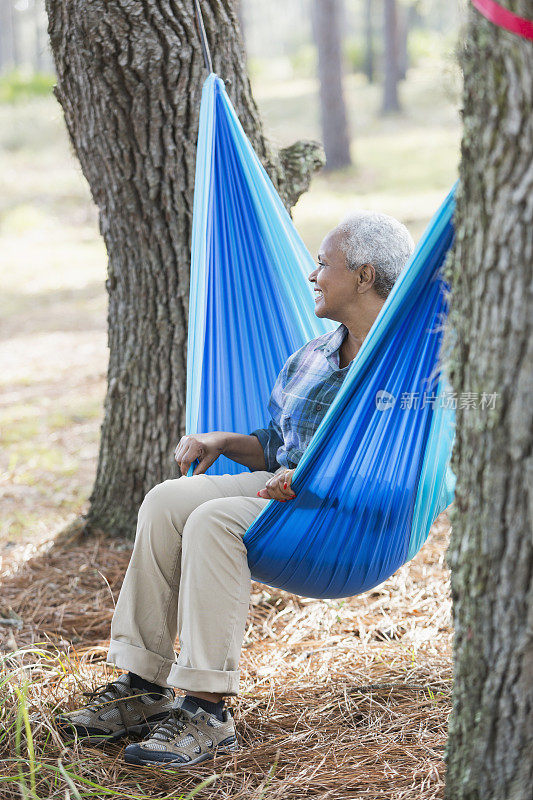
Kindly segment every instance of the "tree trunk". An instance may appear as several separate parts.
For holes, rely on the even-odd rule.
[[[373,22],[373,0],[365,0],[364,20],[365,38],[364,72],[369,83],[373,83],[374,79],[374,45]]]
[[[15,56],[14,52],[15,48],[14,41],[13,18],[13,9],[11,0],[0,0],[0,71],[6,71],[14,66],[15,62]]]
[[[0,0],[0,75],[6,69],[8,62],[7,23],[7,5],[6,0]]]
[[[99,210],[99,226],[108,251],[109,337],[108,385],[96,480],[84,529],[100,528],[118,535],[134,535],[138,507],[147,491],[156,484],[178,474],[172,450],[185,432],[186,364],[190,246],[197,130],[202,85],[206,76],[192,2],[160,0],[46,0],[50,37],[57,73],[56,97],[62,105],[70,138]],[[287,204],[295,202],[293,183],[306,190],[311,172],[321,160],[318,145],[275,153],[265,140],[247,76],[234,6],[231,0],[211,0],[201,3],[216,73],[230,81],[229,91],[244,128]]]
[[[412,7],[399,4],[397,8],[397,32],[398,40],[397,44],[398,52],[398,80],[406,80],[408,65],[408,41],[411,17],[411,11]]]
[[[533,784],[533,486],[533,201],[533,70],[532,43],[497,28],[472,8],[462,60],[464,72],[464,127],[456,221],[457,243],[450,273],[453,290],[450,322],[454,344],[450,375],[455,392],[497,393],[494,408],[458,411],[456,440],[452,465],[457,476],[456,501],[451,514],[453,531],[447,559],[452,571],[453,616],[455,629],[453,710],[449,723],[447,800],[530,800]],[[529,3],[506,0],[505,6],[515,13],[532,16]]]
[[[312,12],[313,30],[318,53],[318,74],[320,85],[321,124],[326,158],[326,169],[333,170],[351,165],[350,142],[343,91],[342,35],[341,31],[343,8],[342,0],[313,0]]]
[[[19,37],[19,25],[20,19],[14,4],[14,0],[11,0],[10,4],[11,18],[10,26],[11,28],[11,48],[13,64],[16,69],[21,66],[21,55]]]
[[[243,0],[235,0],[236,4],[236,8],[239,25],[240,32],[243,45],[243,57],[246,58],[246,33],[245,18],[243,6]]]
[[[398,59],[398,48],[397,13],[396,0],[384,0],[384,17],[383,21],[384,45],[384,80],[382,110],[383,114],[399,112],[400,108],[398,96],[398,82],[399,78]]]
[[[41,26],[41,4],[38,0],[34,0],[32,11],[33,24],[34,28],[34,34],[33,67],[35,72],[41,72],[44,70],[45,56],[44,51],[45,43]]]

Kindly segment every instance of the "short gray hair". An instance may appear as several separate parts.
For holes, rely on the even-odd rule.
[[[357,210],[348,214],[339,224],[336,229],[342,234],[341,249],[345,255],[347,268],[353,270],[367,263],[375,268],[375,280],[373,287],[377,294],[384,299],[388,296],[395,282],[414,249],[414,242],[406,226],[387,214],[361,210]]]

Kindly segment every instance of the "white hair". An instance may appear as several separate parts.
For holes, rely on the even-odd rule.
[[[341,249],[345,255],[347,268],[353,270],[367,263],[375,268],[375,280],[373,287],[382,298],[386,298],[414,249],[414,242],[406,226],[394,218],[386,214],[361,210],[357,210],[348,214],[337,226],[337,230],[342,234]]]

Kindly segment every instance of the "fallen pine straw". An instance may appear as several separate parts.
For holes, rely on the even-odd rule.
[[[448,530],[445,514],[435,524],[429,540],[416,558],[378,588],[347,601],[311,601],[254,583],[251,612],[241,660],[241,695],[229,701],[234,709],[241,751],[187,771],[129,767],[122,762],[123,744],[92,748],[63,744],[51,721],[58,709],[74,709],[83,703],[82,693],[120,674],[104,664],[113,607],[130,554],[129,544],[101,536],[87,539],[70,547],[61,545],[31,559],[2,581],[0,618],[22,619],[22,625],[0,626],[4,644],[3,683],[0,690],[0,759],[4,759],[0,787],[1,800],[16,798],[183,798],[216,772],[217,778],[194,796],[216,800],[297,800],[304,798],[427,800],[443,797],[443,759],[451,686],[451,633],[448,576],[444,559]]]

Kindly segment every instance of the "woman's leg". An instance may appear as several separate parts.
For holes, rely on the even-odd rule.
[[[168,676],[169,684],[193,694],[237,695],[239,679],[238,666],[249,608],[251,580],[243,534],[269,501],[256,497],[241,496],[232,498],[218,498],[205,502],[190,514],[183,531],[181,579],[178,606],[178,630],[180,649],[177,663],[173,665]]]
[[[107,661],[122,669],[129,670],[150,681],[164,685],[175,660],[174,645],[177,632],[177,612],[180,589],[183,532],[188,519],[201,506],[218,498],[252,498],[256,517],[268,501],[255,496],[273,473],[265,471],[246,472],[235,475],[209,476],[204,474],[164,481],[148,492],[139,510],[135,544],[111,624],[111,640]]]

